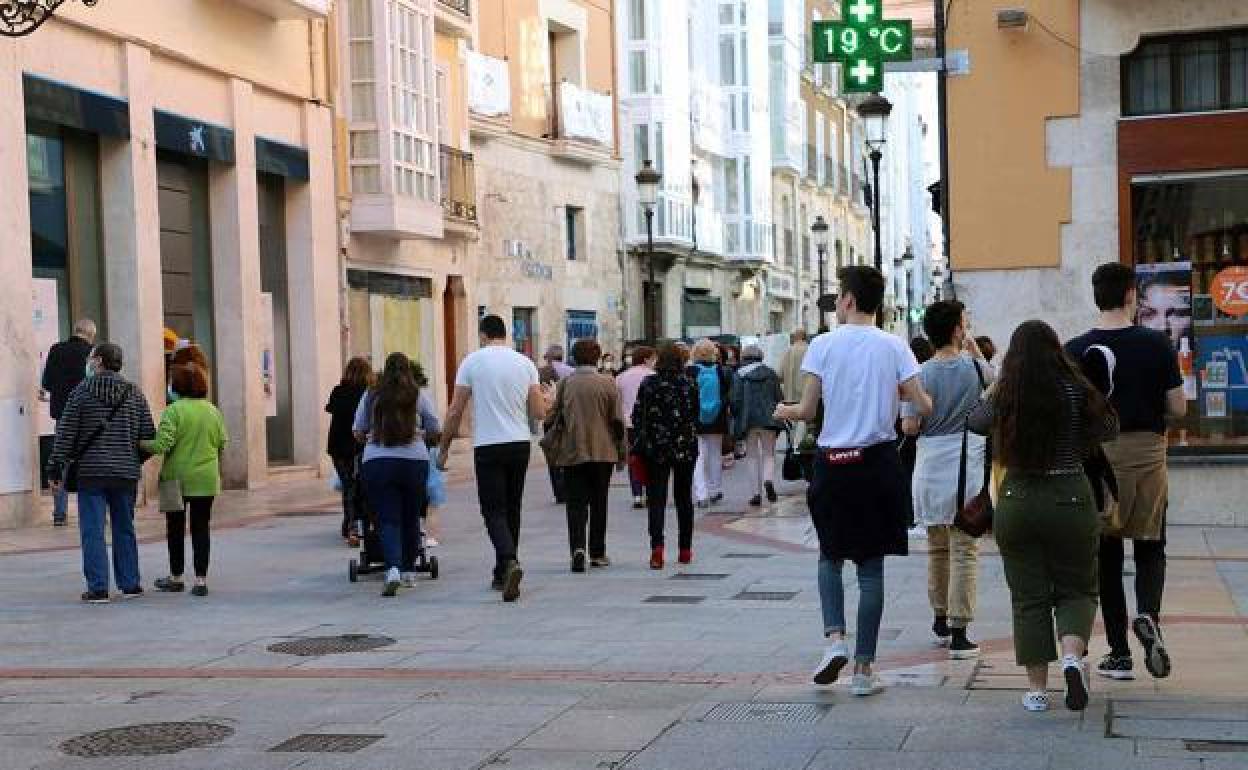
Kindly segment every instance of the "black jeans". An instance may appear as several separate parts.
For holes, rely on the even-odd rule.
[[[341,533],[344,538],[355,528],[354,513],[352,503],[354,491],[354,486],[358,481],[355,470],[355,455],[331,455],[335,470],[340,482],[343,507],[343,517],[341,529]]]
[[[196,577],[206,577],[210,558],[210,518],[214,497],[186,497],[185,501],[190,515],[190,530],[193,552],[193,564]],[[185,536],[188,510],[165,512],[167,528],[167,542],[169,555],[170,573],[171,577],[182,577],[185,567]]]
[[[605,539],[607,526],[609,489],[614,467],[613,463],[591,462],[562,468],[567,494],[566,506],[570,552],[586,548],[586,531],[588,522],[588,550],[590,558],[600,558],[606,555]]]
[[[695,462],[691,461],[669,465],[647,461],[647,490],[649,532],[652,548],[665,545],[664,532],[669,476],[672,480],[673,495],[677,513],[679,549],[691,549],[694,523],[693,482]]]
[[[361,474],[369,502],[377,514],[380,538],[386,567],[412,572],[416,544],[422,539],[420,518],[425,506],[429,461],[423,460],[388,458],[375,458],[363,464]]]
[[[551,484],[552,492],[555,498],[556,504],[563,504],[567,502],[567,487],[566,472],[564,468],[553,466],[548,466],[548,470]]]
[[[495,551],[496,560],[494,575],[497,580],[502,578],[508,561],[517,560],[524,489],[532,445],[527,441],[477,447],[474,451],[474,464],[479,501],[484,522]]]
[[[1128,611],[1123,583],[1124,541],[1120,537],[1102,536],[1099,553],[1101,609],[1108,640],[1113,656],[1129,656],[1128,631]],[[1161,539],[1154,541],[1133,540],[1133,555],[1136,569],[1135,590],[1138,615],[1150,615],[1153,620],[1159,622],[1166,572],[1165,539],[1165,525],[1163,520]]]

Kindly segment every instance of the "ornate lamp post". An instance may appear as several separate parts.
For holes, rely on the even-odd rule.
[[[651,161],[647,159],[634,178],[638,189],[639,201],[645,216],[647,235],[648,273],[648,285],[645,293],[646,331],[650,344],[657,344],[659,336],[654,260],[653,220],[658,198],[658,189],[663,176],[652,167]]]
[[[0,36],[19,37],[31,34],[45,22],[67,0],[0,0]],[[98,0],[81,0],[85,6],[95,6]]]
[[[822,215],[817,215],[810,228],[817,251],[818,263],[818,290],[819,294],[817,302],[819,329],[823,329],[825,325],[824,297],[826,296],[826,284],[825,267],[829,236],[829,226]]]
[[[875,267],[882,270],[882,239],[880,217],[881,195],[879,175],[883,148],[886,143],[887,120],[892,110],[892,104],[882,95],[877,93],[867,98],[858,108],[858,114],[864,121],[867,131],[866,143],[870,149],[869,155],[873,170],[872,193],[872,214],[875,233]]]

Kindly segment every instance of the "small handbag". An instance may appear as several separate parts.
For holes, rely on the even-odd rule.
[[[557,389],[554,413],[554,417],[546,427],[539,444],[545,455],[548,465],[552,467],[561,467],[567,464],[564,459],[570,454],[570,440],[563,408],[564,383],[560,382]]]
[[[956,528],[973,538],[979,538],[991,530],[994,512],[991,491],[992,449],[990,438],[986,446],[983,485],[979,493],[967,501],[965,497],[965,484],[967,477],[969,422],[969,415],[962,436],[961,454],[958,483],[956,512],[953,524]],[[984,376],[977,363],[973,362],[979,377],[982,392],[986,387]]]
[[[176,512],[185,510],[185,503],[181,481],[177,479],[160,480],[158,490],[159,511],[164,512]]]
[[[782,480],[792,482],[804,480],[804,471],[802,458],[797,452],[793,444],[793,436],[791,427],[786,423],[784,428],[786,436],[786,447],[782,465]]]

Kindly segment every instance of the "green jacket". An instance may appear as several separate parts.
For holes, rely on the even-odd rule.
[[[183,497],[206,497],[218,495],[221,491],[220,454],[228,440],[222,414],[212,403],[204,399],[184,398],[169,405],[162,415],[155,440],[142,442],[141,447],[152,454],[165,456],[160,476],[161,481],[176,480],[181,481]]]

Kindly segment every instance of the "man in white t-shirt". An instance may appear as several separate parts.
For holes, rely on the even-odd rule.
[[[802,420],[813,418],[822,397],[824,413],[814,477],[808,492],[808,503],[821,547],[818,580],[827,650],[813,678],[816,684],[832,684],[849,660],[841,571],[845,560],[855,561],[860,592],[852,695],[865,696],[879,693],[883,687],[872,670],[883,609],[883,556],[907,554],[908,490],[896,444],[896,424],[902,399],[911,402],[920,415],[931,414],[932,402],[919,380],[920,367],[906,342],[875,327],[875,319],[884,295],[885,281],[879,270],[858,265],[842,269],[838,276],[842,293],[835,306],[839,327],[813,340],[801,368],[808,375],[800,404],[776,408],[777,419]]]
[[[549,407],[550,396],[539,384],[538,370],[531,360],[512,349],[508,344],[505,323],[498,316],[488,315],[480,323],[481,348],[466,357],[460,365],[440,447],[438,466],[445,471],[451,445],[470,399],[474,406],[473,437],[475,474],[482,515],[496,554],[492,587],[503,592],[504,601],[516,601],[523,573],[517,559],[523,495],[531,448],[530,418],[543,420]]]

